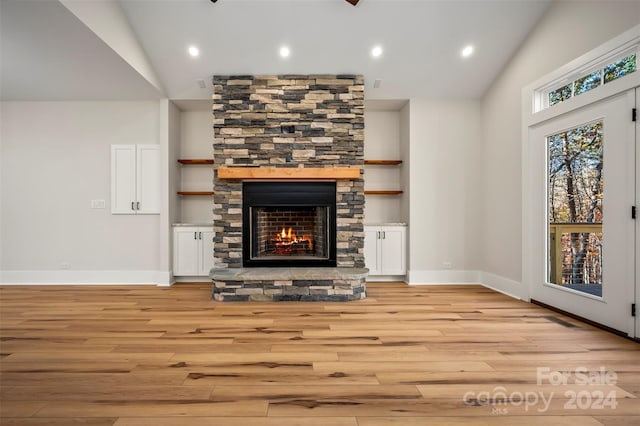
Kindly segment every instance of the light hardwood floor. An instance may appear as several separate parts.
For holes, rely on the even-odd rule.
[[[146,286],[74,286],[0,287],[1,352],[0,377],[0,423],[4,425],[143,425],[290,426],[541,425],[639,425],[640,417],[640,345],[531,304],[521,302],[479,286],[408,286],[402,283],[369,283],[367,300],[347,303],[221,303],[210,300],[210,284],[179,284],[169,288]],[[584,385],[576,371],[583,367],[594,373],[589,379],[600,384]],[[617,373],[615,378],[594,375],[600,370]],[[564,376],[567,384],[549,383]]]

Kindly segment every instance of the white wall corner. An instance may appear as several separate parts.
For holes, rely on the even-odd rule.
[[[173,285],[176,281],[174,276],[173,275],[172,271],[158,271],[156,275],[156,279],[155,281],[158,286],[167,287],[169,287]]]
[[[172,109],[176,107],[167,99],[165,98],[160,100],[159,105],[159,139],[161,162],[159,187],[160,185],[160,212],[158,233],[159,241],[159,269],[166,271],[172,269],[172,233],[171,224],[173,219],[171,205],[171,198],[176,196],[173,194],[170,176],[173,164],[170,153],[171,139],[171,126],[172,122],[171,117]],[[172,273],[166,272],[170,275],[166,277],[162,277],[163,282],[170,283]]]
[[[427,271],[409,271],[405,281],[410,285],[459,285],[478,284],[520,300],[529,301],[529,290],[525,285],[517,281],[483,271],[473,270],[429,270]]]
[[[480,278],[480,282],[486,287],[512,297],[518,299],[528,302],[530,301],[529,290],[527,286],[520,282],[507,278],[486,272],[482,271],[479,271]]]

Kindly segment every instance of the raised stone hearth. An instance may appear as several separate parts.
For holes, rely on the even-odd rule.
[[[368,269],[364,268],[234,268],[215,270],[210,275],[213,281],[213,299],[220,301],[351,301],[365,298],[366,280]]]

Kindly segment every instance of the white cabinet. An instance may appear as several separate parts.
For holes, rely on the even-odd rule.
[[[111,145],[111,208],[112,214],[159,214],[160,206],[160,152],[159,145]]]
[[[406,275],[406,226],[402,225],[382,225],[380,226],[364,226],[365,238],[364,252],[365,260],[365,266],[370,269],[369,275]]]
[[[173,276],[208,276],[214,263],[213,254],[214,245],[213,241],[214,235],[212,228],[208,227],[184,226],[174,226]]]

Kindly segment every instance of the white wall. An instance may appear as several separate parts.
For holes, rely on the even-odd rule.
[[[410,134],[411,127],[410,116],[410,101],[399,111],[399,128],[400,158],[403,162],[400,171],[400,179],[401,187],[404,192],[400,199],[401,204],[400,209],[400,214],[402,221],[408,223],[410,216],[410,203],[411,183],[410,179],[411,167],[410,157],[411,151],[410,145],[411,141]],[[410,235],[407,235],[407,244],[410,243],[409,239]]]
[[[0,102],[0,283],[2,283],[2,275],[3,253],[3,246],[2,241],[4,240],[3,235],[3,225],[2,227],[3,219],[3,199],[2,195],[3,191],[3,161],[2,161],[3,146],[4,124],[3,109]]]
[[[180,140],[182,131],[181,124],[181,112],[177,106],[169,101],[169,127],[168,132],[169,136],[168,153],[168,160],[169,180],[170,184],[169,191],[169,224],[178,223],[181,219],[181,198],[177,193],[181,187],[181,167],[177,160],[181,158],[180,151]],[[171,243],[170,248],[173,253],[173,247]]]
[[[174,222],[179,215],[180,208],[176,192],[179,187],[179,170],[177,161],[179,146],[180,124],[180,111],[174,103],[167,99],[162,99],[160,103],[159,134],[161,156],[160,177],[160,197],[161,201],[159,221],[159,246],[160,254],[157,281],[158,285],[170,285],[173,281],[172,271],[173,255],[173,232],[169,225]]]
[[[209,159],[213,157],[213,119],[211,110],[203,111],[185,111],[181,112],[180,158],[189,159]],[[180,221],[184,223],[213,223],[213,196],[182,196]],[[211,191],[213,187],[213,165],[191,165],[181,167],[181,186],[183,191]]]
[[[382,160],[397,160],[401,158],[400,147],[400,111],[380,111],[365,109],[365,134],[364,155],[365,159]],[[373,195],[366,195],[365,200],[365,224],[374,224],[394,222],[403,222],[401,207],[401,196]],[[391,190],[402,189],[401,172],[403,165],[395,166],[388,166],[366,165],[364,174],[365,184],[365,190]]]
[[[146,102],[2,102],[1,188],[2,216],[0,224],[2,255],[0,266],[3,282],[119,282],[152,282],[159,265],[159,215],[110,215],[110,144],[157,144],[159,137],[159,103]],[[90,200],[106,200],[106,209],[90,209]]]
[[[144,51],[119,3],[114,1],[88,2],[81,0],[61,0],[62,4],[118,54],[134,69],[161,93],[164,91],[162,85]]]
[[[478,221],[483,226],[480,237],[481,269],[486,272],[484,282],[517,295],[526,296],[526,289],[519,288],[522,274],[522,249],[521,130],[521,89],[526,85],[576,58],[621,33],[640,22],[640,1],[562,1],[554,3],[486,94],[482,102],[482,147],[480,151],[482,201]]]
[[[431,99],[410,99],[410,153],[408,158],[410,169],[409,237],[410,241],[409,258],[409,283],[477,282],[475,271],[479,264],[476,248],[476,240],[479,227],[484,225],[475,219],[478,199],[478,152],[480,148],[480,106],[478,101]]]
[[[411,166],[410,158],[411,150],[411,141],[410,134],[411,126],[410,115],[411,105],[408,101],[399,112],[399,126],[400,134],[399,138],[400,146],[400,158],[403,162],[400,171],[400,176],[401,186],[404,192],[400,199],[401,204],[400,208],[400,212],[403,222],[407,223],[408,227],[405,244],[406,262],[407,270],[410,270],[409,262],[410,262],[409,252],[412,242],[411,236],[410,209],[411,179],[410,180]],[[405,281],[409,282],[407,276],[405,276]]]

